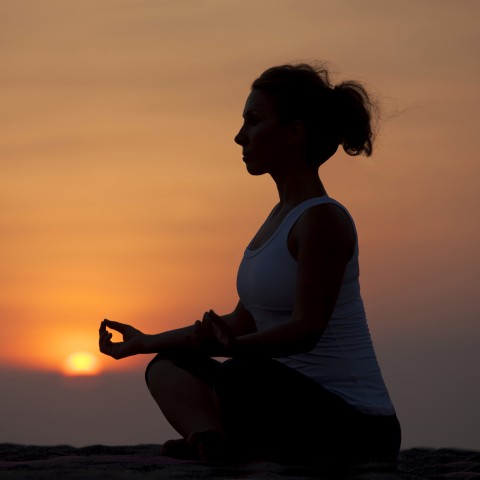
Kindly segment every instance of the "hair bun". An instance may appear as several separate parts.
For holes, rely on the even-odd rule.
[[[368,156],[372,154],[374,133],[372,129],[372,111],[375,107],[363,86],[357,82],[353,81],[346,81],[336,85],[333,89],[333,108],[335,113],[339,143],[349,155],[358,155],[363,153]]]

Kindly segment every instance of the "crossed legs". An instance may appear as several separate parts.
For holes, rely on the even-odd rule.
[[[147,373],[147,382],[151,394],[168,421],[182,437],[188,438],[192,433],[213,430],[223,433],[219,411],[211,388],[191,373],[176,365],[172,360],[166,359],[157,360],[149,366]]]
[[[180,451],[178,456],[193,454],[203,459],[228,460],[229,451],[225,444],[241,459],[262,458],[273,455],[280,458],[309,457],[320,459],[366,460],[395,459],[400,445],[400,429],[396,415],[382,416],[368,415],[355,410],[339,397],[331,393],[301,374],[272,359],[231,359],[223,364],[207,357],[191,357],[168,359],[156,357],[147,367],[146,378],[151,394],[167,419],[184,439],[176,441]]]

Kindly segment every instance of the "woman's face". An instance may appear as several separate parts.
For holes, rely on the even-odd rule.
[[[272,174],[282,166],[287,149],[287,126],[280,123],[275,103],[271,96],[267,93],[257,89],[253,89],[247,98],[243,114],[244,122],[234,141],[242,147],[243,159],[247,167],[248,172],[253,175],[260,175],[266,173]]]

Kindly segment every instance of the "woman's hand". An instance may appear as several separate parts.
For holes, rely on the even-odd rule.
[[[105,319],[101,323],[99,331],[99,347],[101,352],[118,360],[130,356],[142,353],[141,349],[143,340],[145,336],[142,332],[129,325]],[[111,342],[112,334],[107,329],[107,327],[122,334],[123,336],[123,342]]]
[[[202,321],[195,321],[193,335],[186,337],[188,343],[190,343],[193,347],[201,350],[208,354],[215,355],[220,355],[231,356],[234,354],[237,341],[234,333],[231,327],[224,321],[222,317],[218,315],[212,310],[204,314]]]

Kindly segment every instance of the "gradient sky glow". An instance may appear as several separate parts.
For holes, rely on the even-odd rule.
[[[404,426],[404,446],[430,445],[480,448],[479,380],[480,292],[479,161],[480,2],[465,0],[323,0],[89,0],[80,2],[59,0],[3,0],[0,4],[0,317],[2,332],[0,364],[4,371],[21,368],[30,372],[60,372],[67,356],[78,351],[96,352],[98,323],[105,317],[132,324],[149,333],[192,323],[211,307],[224,314],[236,304],[235,275],[244,248],[277,199],[273,183],[268,177],[252,178],[246,173],[238,146],[233,143],[251,81],[266,68],[281,63],[316,60],[329,62],[337,80],[352,78],[364,81],[382,104],[382,122],[373,158],[352,158],[340,153],[320,170],[329,195],[347,205],[356,221],[360,239],[362,287],[371,329],[384,375]],[[103,371],[141,370],[147,359],[138,357],[119,362],[97,355]],[[66,444],[109,442],[92,431],[91,436],[57,438]],[[154,441],[125,434],[118,443]],[[0,441],[26,441],[30,438],[11,433]],[[34,441],[54,441],[40,435]]]

